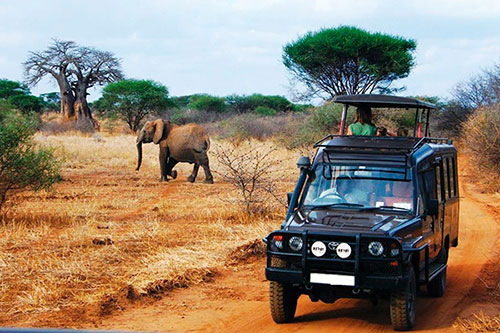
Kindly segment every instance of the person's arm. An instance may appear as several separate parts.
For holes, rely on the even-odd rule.
[[[351,126],[352,125],[349,125],[347,131],[347,135],[354,135],[352,133]]]

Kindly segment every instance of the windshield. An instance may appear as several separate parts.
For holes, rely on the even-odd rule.
[[[310,207],[324,206],[365,208],[370,207],[390,208],[392,207],[407,210],[413,210],[413,201],[411,175],[410,170],[403,167],[391,167],[371,166],[358,164],[346,165],[335,165],[328,163],[319,163],[314,170],[314,175],[310,177],[305,189],[303,205]]]

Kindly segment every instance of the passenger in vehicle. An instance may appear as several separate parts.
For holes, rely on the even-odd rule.
[[[388,128],[382,127],[378,127],[377,129],[376,136],[390,136],[392,137],[396,136],[396,133],[391,132],[386,129]]]
[[[394,182],[392,189],[392,196],[384,198],[385,205],[398,207],[410,209],[412,204],[412,190],[410,182],[404,182],[400,181],[398,182]]]
[[[371,108],[365,107],[358,107],[356,111],[355,118],[355,122],[348,126],[347,134],[357,136],[375,136],[377,131],[377,127],[372,123],[372,113]]]
[[[408,130],[402,127],[401,127],[397,129],[397,136],[406,137],[408,136]]]
[[[376,135],[379,136],[387,136],[388,134],[388,132],[386,128],[384,127],[378,127],[377,130]]]

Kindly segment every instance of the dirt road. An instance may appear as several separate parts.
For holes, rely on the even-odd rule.
[[[305,332],[316,332],[328,330],[339,332],[379,332],[392,331],[389,315],[389,307],[387,301],[381,301],[374,307],[369,301],[342,299],[333,304],[313,303],[305,296],[300,297],[295,323],[283,325],[274,324],[270,317],[267,294],[268,285],[263,274],[264,260],[260,258],[250,262],[228,268],[215,277],[214,281],[193,288],[176,290],[149,305],[144,303],[133,305],[124,311],[103,319],[97,326],[101,329],[179,331],[191,330],[199,331],[262,332],[300,331]],[[417,304],[417,314],[416,331],[452,331],[457,317],[467,317],[482,310],[485,314],[496,314],[500,312],[500,304],[488,294],[488,290],[485,286],[498,281],[498,251],[500,228],[498,221],[500,217],[489,197],[476,193],[473,185],[467,184],[461,190],[461,205],[459,247],[450,249],[447,292],[443,298],[419,297]],[[493,207],[487,208],[484,200],[488,200]],[[496,198],[498,204],[500,199]]]

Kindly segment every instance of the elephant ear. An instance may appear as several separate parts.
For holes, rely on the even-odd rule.
[[[163,136],[164,127],[164,123],[162,119],[156,119],[158,120],[154,121],[155,127],[155,132],[153,138],[153,142],[156,144],[158,144],[162,138]]]

